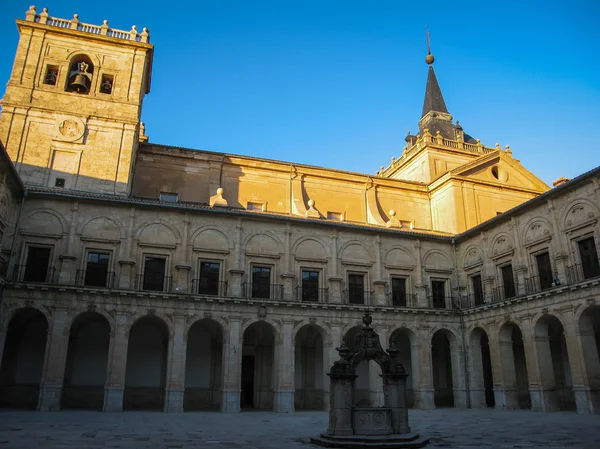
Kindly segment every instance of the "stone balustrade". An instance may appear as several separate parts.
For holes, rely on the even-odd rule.
[[[75,14],[72,19],[65,19],[49,16],[47,7],[43,9],[42,13],[38,14],[35,6],[31,6],[26,14],[26,20],[37,23],[54,27],[79,31],[91,34],[100,35],[118,39],[127,40],[145,43],[149,43],[150,36],[147,28],[143,28],[143,32],[139,33],[135,24],[130,31],[120,30],[108,27],[108,21],[104,20],[103,24],[99,26],[80,22],[78,14]]]

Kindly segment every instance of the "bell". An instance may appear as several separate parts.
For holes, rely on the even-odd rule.
[[[87,82],[87,78],[84,74],[80,73],[79,73],[77,74],[76,74],[74,79],[71,84],[71,87],[75,90],[80,93],[83,92],[88,92]]]

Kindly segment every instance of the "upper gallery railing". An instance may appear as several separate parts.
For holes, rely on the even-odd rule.
[[[406,159],[414,153],[428,145],[432,144],[438,146],[481,155],[482,155],[502,150],[498,142],[494,148],[485,146],[477,139],[475,144],[466,142],[460,138],[456,140],[448,139],[442,136],[438,130],[434,137],[426,127],[422,136],[418,135],[414,141],[414,144],[405,146],[403,154],[397,159],[393,157],[391,164],[387,167],[381,167],[381,170],[376,173],[380,176],[386,176]],[[505,151],[512,153],[509,146],[506,145]]]
[[[100,26],[80,22],[77,14],[71,19],[64,19],[49,16],[47,7],[43,9],[42,13],[37,14],[35,6],[31,6],[26,14],[26,20],[55,27],[80,31],[92,34],[105,36],[125,40],[148,43],[150,38],[147,28],[143,28],[142,32],[138,33],[135,24],[130,31],[118,30],[109,27],[107,20]]]

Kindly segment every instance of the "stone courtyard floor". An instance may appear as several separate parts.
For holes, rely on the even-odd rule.
[[[271,448],[291,449],[315,447],[308,442],[309,437],[325,431],[329,416],[324,412],[300,412],[286,415],[267,412],[243,412],[239,414],[224,414],[216,412],[199,412],[180,414],[165,414],[157,412],[139,412],[107,413],[80,411],[67,411],[50,413],[2,410],[0,414],[0,449],[54,449],[131,448],[156,449],[171,448],[248,449]],[[410,423],[414,431],[431,438],[429,447],[464,448],[491,448],[556,449],[561,448],[600,449],[600,416],[578,415],[572,412],[538,413],[527,411],[515,411],[439,409],[431,411],[410,410]]]

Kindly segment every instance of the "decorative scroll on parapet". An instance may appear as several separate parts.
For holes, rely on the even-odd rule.
[[[75,14],[73,18],[69,20],[49,16],[47,7],[43,9],[42,13],[37,14],[35,5],[30,7],[26,14],[26,21],[35,22],[41,24],[65,29],[69,29],[102,36],[145,43],[149,43],[149,32],[147,28],[143,28],[142,33],[138,33],[136,25],[132,26],[131,31],[127,31],[114,29],[108,26],[108,21],[104,20],[103,25],[99,26],[80,22],[78,14]]]
[[[216,195],[214,195],[210,197],[210,201],[209,203],[211,207],[218,206],[225,207],[228,205],[227,200],[223,198],[224,189],[220,187],[216,190]]]
[[[304,216],[304,217],[308,216],[308,211],[305,206],[303,198],[302,179],[302,175],[299,175],[294,167],[292,165],[291,169],[290,178],[292,198],[291,205],[292,210],[291,211],[293,215]]]
[[[366,193],[366,200],[367,218],[368,224],[374,224],[383,226],[386,224],[386,220],[382,217],[379,211],[377,196],[377,191],[371,180],[371,183],[367,184]]]

